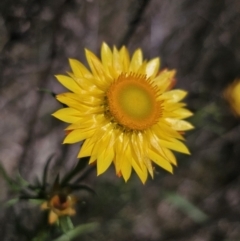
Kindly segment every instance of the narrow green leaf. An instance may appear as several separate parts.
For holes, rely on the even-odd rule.
[[[14,198],[9,200],[4,204],[5,207],[9,207],[16,204],[19,200],[18,198]]]
[[[71,181],[71,179],[81,172],[86,166],[89,160],[89,157],[85,157],[80,159],[79,160],[77,164],[63,179],[61,184],[64,186],[65,185],[69,182]]]
[[[22,188],[28,186],[29,184],[21,175],[19,171],[17,171],[16,177],[17,175],[16,179],[18,183],[19,183]]]
[[[72,230],[62,235],[56,239],[52,240],[55,241],[69,241],[81,235],[89,233],[96,231],[99,226],[99,224],[95,222],[91,223],[85,224],[82,224],[76,227]]]
[[[29,202],[35,205],[40,205],[45,201],[47,200],[41,199],[29,199]]]
[[[9,185],[12,185],[13,180],[10,178],[5,169],[0,162],[0,172],[3,177]]]
[[[47,182],[47,179],[49,167],[50,164],[53,159],[54,154],[53,154],[51,155],[50,155],[46,162],[46,166],[45,164],[43,174],[42,181],[43,189],[45,190]]]
[[[11,190],[15,191],[19,191],[21,189],[20,185],[11,178],[10,177],[7,173],[5,169],[0,162],[0,173],[5,180],[9,186]]]
[[[42,231],[38,233],[36,237],[31,240],[32,241],[44,241],[49,240],[47,238],[49,237],[49,233],[45,231]]]
[[[69,184],[69,185],[71,189],[71,190],[75,191],[76,190],[85,190],[95,195],[96,193],[92,188],[84,184]]]
[[[181,211],[187,215],[193,220],[198,223],[200,223],[205,222],[208,218],[208,216],[202,211],[193,204],[183,197],[175,193],[171,193],[167,192],[163,194],[165,195],[164,196],[165,200],[172,204],[173,205]]]
[[[60,216],[59,223],[61,228],[63,232],[64,233],[70,232],[69,231],[74,229],[74,226],[72,222],[70,217],[68,216],[62,216],[61,218]]]

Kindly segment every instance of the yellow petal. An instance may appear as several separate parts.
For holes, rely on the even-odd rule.
[[[80,158],[84,157],[91,156],[94,145],[95,144],[90,143],[90,139],[88,139],[84,141],[83,145],[82,145],[77,157]]]
[[[187,147],[181,142],[175,139],[170,140],[172,141],[168,141],[162,140],[160,139],[159,141],[160,145],[161,145],[172,150],[174,150],[182,153],[189,154],[190,154],[190,153]]]
[[[162,97],[167,99],[171,102],[178,102],[184,98],[187,94],[187,92],[182,90],[177,89],[175,90],[168,91],[162,94]]]
[[[123,137],[127,135],[125,135],[119,131],[120,132],[115,135],[118,136],[118,137],[114,146],[116,155],[115,156],[115,160],[114,164],[115,164],[116,173],[119,174],[121,170],[122,161],[123,162],[125,161],[123,160],[127,160],[130,158],[126,155],[126,151],[125,151],[128,145],[129,141],[129,139]]]
[[[106,73],[101,62],[100,61],[92,52],[86,49],[85,52],[86,57],[91,70],[95,77],[97,77],[103,81],[104,80],[106,75],[104,74]]]
[[[122,147],[121,152],[122,154],[126,151],[129,146],[129,144],[130,140],[129,135],[128,135],[124,133],[120,136],[119,137],[120,142],[121,140],[121,145]],[[129,155],[130,155],[127,151],[126,153]],[[129,156],[128,157],[129,159]]]
[[[225,99],[227,100],[232,111],[235,116],[239,116],[240,114],[240,94],[239,96],[240,90],[240,80],[238,79],[237,79],[232,83],[225,89],[223,94]]]
[[[166,117],[174,111],[184,107],[186,106],[186,104],[181,102],[176,102],[176,103],[165,100],[164,100],[162,96],[164,95],[161,95],[157,98],[161,101],[162,99],[164,102],[164,111],[162,117],[165,114],[166,116]],[[166,114],[164,113],[168,113]]]
[[[149,154],[149,158],[153,161],[158,165],[164,169],[171,173],[173,173],[173,169],[171,164],[165,159],[164,158],[153,151],[149,149],[148,154]]]
[[[143,184],[146,182],[148,174],[147,171],[146,167],[144,165],[143,169],[140,169],[139,165],[138,165],[134,159],[132,159],[131,163],[133,167],[133,168],[139,177]]]
[[[142,53],[141,49],[137,49],[134,53],[130,64],[129,71],[137,72],[141,65],[142,65],[143,59]]]
[[[75,59],[69,59],[69,62],[73,73],[75,77],[79,78],[86,77],[92,77],[92,74],[90,72],[82,63]]]
[[[73,73],[67,72],[67,73],[81,88],[81,95],[88,93],[89,95],[89,93],[98,95],[98,94],[102,93],[102,89],[101,91],[94,83],[95,83],[95,78],[91,75],[83,77],[76,77]]]
[[[116,175],[118,175],[121,171],[120,166],[120,162],[121,158],[117,157],[120,155],[115,155],[115,159],[113,159],[114,164],[115,168]]]
[[[117,175],[120,171],[121,172],[126,183],[129,178],[131,174],[132,170],[132,160],[133,160],[130,146],[129,145],[129,138],[126,134],[122,134],[119,136],[118,143],[117,141],[115,147],[117,146],[118,149],[116,149],[116,157],[115,157],[118,163],[117,165],[119,165],[119,170],[117,171]]]
[[[56,99],[60,102],[69,106],[75,106],[73,105],[78,106],[80,104],[81,104],[79,100],[78,94],[77,96],[75,93],[65,92],[67,93],[58,94],[56,97]]]
[[[155,152],[159,154],[168,161],[172,164],[176,166],[177,166],[177,163],[175,155],[168,149],[163,147],[161,147],[161,149],[156,150],[155,148],[154,151]]]
[[[120,75],[122,72],[123,71],[122,64],[121,62],[119,53],[115,46],[114,45],[113,52],[113,68],[117,75]]]
[[[90,118],[88,115],[88,111],[84,117],[83,116],[79,117],[78,121],[68,126],[65,130],[84,129],[89,129],[98,128],[96,127],[100,126],[104,125],[105,118],[103,114],[99,114],[95,115],[94,114],[93,112]]]
[[[71,216],[76,214],[76,210],[72,208],[69,208],[68,211],[68,215],[70,215]]]
[[[77,122],[75,122],[67,127],[68,128],[65,128],[66,131],[78,129],[83,129],[81,130],[87,129],[91,129],[95,127],[96,125],[92,118],[80,117]]]
[[[96,162],[97,158],[96,156],[92,155],[91,156],[89,162],[89,164],[92,164]]]
[[[64,140],[63,144],[64,142],[64,144],[68,143],[67,144],[79,142],[83,140],[88,138],[94,134],[95,130],[96,129],[92,130],[88,130],[84,131],[80,129],[81,130],[74,130],[69,133]]]
[[[74,93],[67,92],[67,93],[60,94],[56,96],[56,99],[60,102],[75,109],[77,109],[83,111],[84,108],[86,108],[86,105],[91,106],[89,107],[93,106],[95,107],[100,105],[103,101],[100,99],[93,96],[88,96],[84,94],[80,96]]]
[[[171,123],[172,128],[178,131],[182,131],[189,130],[194,128],[195,127],[188,122],[184,120],[175,119],[171,118],[167,118],[165,119],[170,125]]]
[[[112,68],[112,52],[108,45],[104,42],[102,45],[101,50],[101,59],[104,67],[107,71],[111,66]]]
[[[49,209],[48,202],[43,202],[40,207],[43,211],[44,210]]]
[[[147,77],[151,77],[154,78],[158,72],[159,70],[160,64],[160,60],[159,58],[155,58],[151,60],[147,63],[146,67],[146,71]]]
[[[146,73],[147,61],[143,61],[142,65],[138,68],[137,73],[142,75],[146,75]]]
[[[107,123],[110,122],[104,118],[103,117],[100,123],[99,121],[99,126],[102,128],[95,128],[95,132],[94,135],[89,138],[89,144],[95,144],[95,149],[100,149],[98,148],[101,147],[101,143],[100,143],[107,133],[111,131],[109,130],[112,130],[111,124]],[[97,155],[99,151],[97,150],[96,151],[96,153],[93,149],[93,155]]]
[[[127,158],[125,158],[121,160],[121,172],[123,177],[125,181],[126,182],[127,182],[131,175],[132,169],[131,163],[129,162]]]
[[[113,136],[112,138],[111,134],[113,131],[112,127],[111,129],[111,124],[104,125],[103,123],[102,127],[95,132],[94,137],[91,137],[90,143],[95,143],[94,147],[92,151],[92,155],[98,157],[107,149],[110,147],[111,149],[112,147],[112,141],[111,143]]]
[[[55,212],[51,211],[50,210],[49,217],[49,224],[53,224],[58,220],[58,216]]]
[[[105,172],[109,167],[112,162],[114,157],[114,153],[113,148],[108,148],[98,157],[97,162],[97,175],[99,175]]]
[[[151,161],[147,158],[145,158],[144,162],[147,168],[147,169],[153,179],[153,169]]]
[[[67,123],[74,123],[78,121],[79,121],[80,117],[80,112],[78,110],[71,108],[63,108],[61,109],[60,109],[52,114],[52,116],[53,116]]]
[[[153,126],[152,129],[154,132],[160,139],[169,140],[169,138],[176,138],[180,140],[184,140],[184,139],[180,133],[174,129],[172,128],[171,124],[165,122],[167,121],[164,120],[160,120],[159,123]]]
[[[123,71],[126,72],[128,71],[130,63],[130,58],[129,53],[125,46],[123,46],[120,50],[120,56],[122,64]]]
[[[193,115],[193,113],[187,109],[183,108],[179,108],[179,109],[172,111],[172,112],[171,116],[176,117],[180,119],[184,119]]]
[[[82,92],[80,86],[74,81],[75,80],[67,76],[61,75],[57,75],[55,76],[60,83],[68,89],[73,92],[76,93],[80,94]]]
[[[88,96],[84,95],[80,97],[79,98],[79,102],[83,103],[85,105],[96,107],[96,106],[100,106],[103,102],[103,100],[98,98],[95,98],[95,96]]]
[[[60,211],[59,216],[65,216],[66,215],[71,216],[76,214],[76,212],[73,208],[69,207],[69,208],[64,209]]]
[[[169,87],[170,86],[171,86],[173,78],[174,79],[176,72],[175,70],[170,71],[166,69],[166,70],[161,71],[158,76],[154,79],[154,81],[158,86],[159,87],[161,92],[165,92]]]
[[[170,152],[170,150],[166,148],[162,148],[163,151],[166,156],[168,161],[174,165],[177,166],[177,161],[175,156],[172,152],[171,150]]]
[[[142,133],[138,133],[138,134],[133,133],[132,135],[131,133],[131,140],[130,145],[132,157],[133,157],[135,161],[139,166],[142,170],[146,166],[143,160],[143,159],[146,155],[144,154],[146,151],[144,147],[144,142]]]

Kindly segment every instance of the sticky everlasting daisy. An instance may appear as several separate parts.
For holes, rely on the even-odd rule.
[[[41,208],[43,210],[49,210],[49,224],[53,224],[62,216],[71,216],[75,214],[76,212],[74,208],[73,207],[76,202],[76,198],[70,195],[66,196],[66,195],[55,194],[57,195],[52,196],[49,200],[42,203]]]
[[[129,178],[133,168],[144,184],[149,173],[153,178],[153,163],[172,173],[172,165],[176,165],[176,160],[172,150],[189,154],[187,147],[180,141],[184,139],[180,133],[193,128],[191,124],[184,120],[193,114],[185,108],[185,104],[180,102],[187,94],[182,90],[170,90],[174,80],[175,71],[162,70],[159,74],[160,59],[156,58],[149,61],[144,60],[140,49],[136,50],[130,59],[128,50],[124,46],[119,50],[114,47],[112,51],[107,44],[103,43],[101,49],[101,59],[97,58],[91,51],[86,50],[86,57],[91,71],[78,61],[70,58],[70,64],[72,71],[68,76],[60,75],[56,76],[59,82],[72,92],[57,94],[57,99],[68,107],[56,111],[53,116],[70,124],[66,129],[68,133],[63,143],[73,143],[84,141],[79,153],[78,158],[90,156],[90,163],[96,162],[98,176],[106,171],[113,161],[117,175],[122,175],[126,182]]]
[[[236,116],[240,116],[240,79],[237,79],[227,87],[224,92],[224,96],[225,98],[228,102],[232,111]]]

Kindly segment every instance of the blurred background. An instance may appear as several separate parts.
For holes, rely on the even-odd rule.
[[[1,0],[0,6],[0,161],[10,176],[14,177],[18,170],[25,179],[31,182],[37,177],[41,176],[48,157],[53,153],[55,161],[51,163],[51,179],[59,170],[62,175],[74,165],[80,144],[70,145],[62,145],[65,125],[50,115],[62,106],[49,94],[37,91],[42,88],[49,89],[56,93],[64,92],[63,88],[53,76],[57,74],[63,74],[70,70],[67,58],[75,58],[85,63],[84,48],[88,48],[99,56],[99,50],[102,42],[119,47],[125,44],[131,53],[137,48],[142,48],[145,59],[161,56],[161,68],[177,69],[177,88],[182,88],[189,92],[186,102],[195,115],[190,120],[197,127],[186,134],[186,139],[192,155],[188,156],[177,154],[178,164],[173,176],[156,167],[155,178],[143,185],[134,173],[126,185],[121,178],[116,177],[113,168],[97,178],[95,170],[89,174],[83,182],[95,189],[96,195],[90,195],[80,192],[76,194],[81,201],[77,205],[77,215],[72,218],[75,225],[94,221],[100,223],[100,228],[91,233],[83,235],[75,240],[141,241],[240,241],[240,120],[232,114],[222,96],[223,90],[240,75],[240,0],[234,0],[101,0]],[[44,212],[37,206],[23,200],[8,208],[3,204],[15,195],[8,188],[4,178],[0,177],[0,197],[1,201],[0,224],[0,236],[3,241],[46,240],[39,234],[47,220]]]

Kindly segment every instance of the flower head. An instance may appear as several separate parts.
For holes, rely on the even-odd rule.
[[[240,116],[240,79],[237,79],[225,89],[224,94],[225,99],[227,100],[233,112],[236,116]]]
[[[170,90],[174,82],[175,71],[164,70],[159,73],[160,59],[156,58],[149,61],[143,60],[142,51],[137,48],[131,59],[125,45],[119,50],[114,47],[112,51],[107,44],[103,43],[101,50],[101,60],[88,50],[86,50],[86,57],[90,68],[90,72],[82,63],[70,58],[70,65],[73,71],[67,76],[60,75],[56,76],[59,82],[71,91],[57,95],[57,99],[68,107],[56,111],[53,116],[70,124],[66,129],[68,133],[63,143],[75,143],[85,140],[77,157],[91,156],[89,163],[96,162],[98,176],[106,171],[113,161],[117,175],[122,175],[125,181],[129,179],[133,167],[143,183],[147,180],[148,172],[153,177],[153,163],[172,173],[172,165],[176,165],[176,160],[172,150],[189,154],[187,147],[180,141],[185,139],[179,134],[194,127],[184,119],[193,114],[185,108],[185,104],[180,102],[187,94],[184,90]]]
[[[49,200],[42,203],[41,208],[43,210],[48,210],[49,208],[49,224],[52,224],[56,222],[60,216],[71,216],[75,214],[76,213],[74,208],[73,207],[76,201],[75,197],[71,195],[54,194]]]

